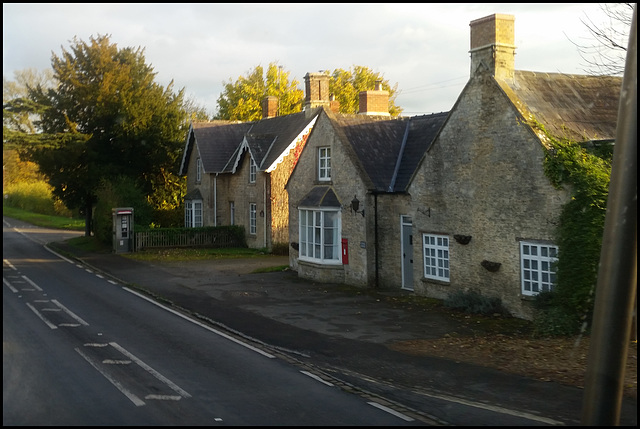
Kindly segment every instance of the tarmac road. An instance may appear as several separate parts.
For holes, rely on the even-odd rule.
[[[580,424],[583,389],[511,375],[489,368],[437,358],[412,356],[391,350],[387,346],[395,341],[441,337],[452,332],[462,333],[463,326],[445,314],[396,308],[382,296],[398,296],[411,292],[395,291],[355,295],[334,284],[320,284],[301,279],[292,271],[250,274],[257,266],[287,265],[288,257],[271,257],[234,260],[177,262],[157,264],[137,261],[114,253],[83,253],[62,241],[71,236],[61,232],[56,236],[48,235],[49,247],[66,256],[70,256],[123,284],[142,289],[157,300],[276,352],[293,363],[304,366],[326,379],[358,394],[383,396],[398,410],[414,416],[429,424],[460,425],[533,425]],[[637,425],[637,401],[625,398],[621,414],[621,425]],[[21,222],[5,218],[5,226],[35,228]]]

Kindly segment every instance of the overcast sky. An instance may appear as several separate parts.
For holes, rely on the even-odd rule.
[[[582,21],[605,22],[606,18],[598,4],[546,4],[534,3],[512,4],[416,4],[412,3],[292,4],[192,4],[188,3],[112,4],[55,4],[3,3],[3,76],[12,81],[16,70],[50,68],[52,53],[60,55],[74,37],[88,42],[91,36],[108,34],[119,47],[143,47],[147,63],[153,66],[159,83],[165,86],[173,79],[176,89],[185,88],[186,95],[213,115],[224,82],[235,81],[257,66],[277,62],[304,90],[304,74],[321,70],[348,69],[355,65],[366,66],[382,74],[391,85],[397,84],[400,91],[395,103],[404,109],[403,116],[449,111],[469,78],[469,22],[495,13],[513,14],[515,18],[516,69],[522,70],[584,74],[587,67],[574,43],[592,44],[593,39]]]

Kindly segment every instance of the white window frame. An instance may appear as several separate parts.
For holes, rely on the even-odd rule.
[[[331,181],[331,147],[318,147],[318,181]]]
[[[198,157],[196,160],[196,182],[199,183],[201,182],[202,178],[202,162],[201,158]]]
[[[450,240],[448,236],[444,235],[423,233],[423,270],[425,278],[446,282],[450,282],[450,259],[449,246]]]
[[[249,206],[249,234],[252,235],[256,235],[257,233],[257,218],[256,220],[257,204],[255,203],[250,203]]]
[[[249,183],[256,183],[257,171],[257,165],[252,157],[250,157],[249,177]]]
[[[299,211],[299,260],[308,261],[322,264],[337,265],[342,263],[341,254],[341,214],[339,209],[301,209]]]
[[[523,296],[535,296],[544,291],[552,291],[556,281],[556,277],[555,264],[558,260],[558,247],[552,244],[526,241],[520,241],[520,247],[521,279],[521,292]]]
[[[201,227],[203,226],[202,219],[203,219],[202,206],[202,200],[185,200],[185,228]]]

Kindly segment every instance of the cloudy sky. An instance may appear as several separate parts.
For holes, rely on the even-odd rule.
[[[3,3],[3,77],[13,81],[15,70],[51,68],[51,54],[60,55],[74,37],[88,42],[91,36],[108,34],[119,47],[144,47],[146,61],[153,66],[159,83],[165,86],[173,79],[176,89],[184,88],[187,96],[213,114],[224,82],[235,81],[257,66],[277,62],[304,89],[304,74],[321,70],[348,69],[355,65],[366,66],[380,73],[401,91],[395,103],[404,109],[403,115],[425,114],[450,110],[469,77],[469,22],[494,13],[513,14],[515,19],[516,68],[523,70],[585,74],[586,65],[574,43],[589,45],[594,41],[582,21],[605,22],[606,17],[598,4],[543,4],[537,3],[499,4],[329,3],[296,4],[258,3],[205,4],[173,3],[129,4]]]

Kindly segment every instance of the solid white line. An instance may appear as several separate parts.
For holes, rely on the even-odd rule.
[[[14,293],[18,293],[18,290],[11,285],[4,277],[3,279],[3,283]]]
[[[540,422],[552,425],[563,425],[563,423],[549,418],[542,417],[525,412],[512,410],[501,407],[470,401],[447,395],[432,394],[421,392],[422,395],[464,405],[487,410],[498,413],[510,415]]]
[[[65,312],[76,321],[85,326],[89,326],[89,324],[81,318],[74,313],[72,312],[59,302],[57,300],[53,299],[51,301]]]
[[[43,290],[34,282],[26,276],[24,275],[21,276],[21,277],[39,291],[42,292]]]
[[[122,365],[128,365],[132,363],[132,361],[128,360],[118,360],[110,359],[106,359],[102,361],[103,364]]]
[[[56,252],[45,245],[44,248],[51,253],[57,256],[65,261],[69,263],[73,264],[75,263],[71,260]]]
[[[393,415],[406,421],[414,421],[414,419],[410,417],[384,406],[375,402],[368,402],[368,404],[380,409]]]
[[[38,310],[29,303],[26,303],[27,306],[48,326],[52,329],[57,329],[57,326],[52,323],[45,318]]]
[[[333,384],[324,380],[318,376],[309,372],[305,371],[300,371],[301,373],[306,375],[312,378],[329,386],[334,386]]]
[[[115,342],[109,342],[110,345],[115,348],[123,354],[128,357],[137,364],[159,380],[164,383],[177,393],[186,398],[192,396],[168,379],[149,366]]]
[[[142,406],[146,403],[143,401],[134,394],[122,386],[118,381],[113,378],[108,374],[101,369],[98,364],[94,362],[91,358],[83,353],[79,348],[75,348],[76,352],[77,352],[90,364],[101,374],[137,406]]]
[[[236,343],[256,352],[271,359],[275,358],[275,356],[241,341],[233,337],[215,329],[207,325],[196,320],[190,318],[151,299],[133,290],[123,287],[123,289],[144,299],[155,305],[156,305],[188,321],[204,328],[216,334]]]

